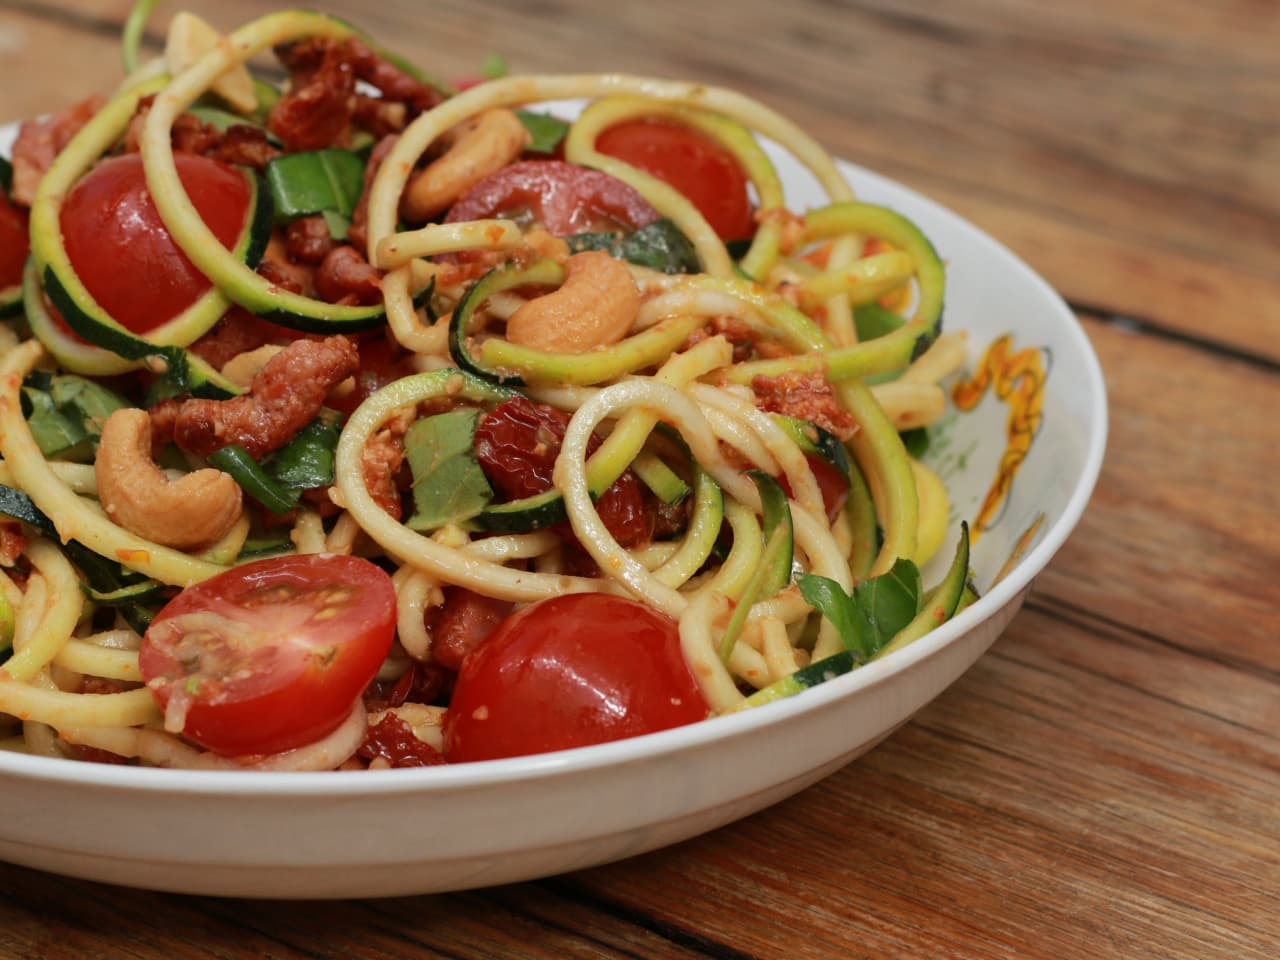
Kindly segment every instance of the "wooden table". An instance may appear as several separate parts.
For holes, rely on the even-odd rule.
[[[241,902],[132,892],[0,865],[0,957],[818,957],[1255,958],[1280,956],[1280,351],[1280,5],[1268,0],[1090,0],[1063,5],[1024,0],[826,0],[610,3],[333,0],[311,4],[348,16],[443,77],[474,73],[486,54],[501,51],[514,71],[623,70],[735,85],[794,116],[835,153],[885,172],[943,201],[1011,246],[1066,296],[1101,355],[1112,399],[1109,455],[1090,509],[1002,640],[956,685],[873,753],[790,801],[711,835],[626,862],[538,882],[456,895],[334,904]],[[0,114],[11,119],[57,108],[118,76],[117,34],[129,0],[3,0],[0,4]],[[191,6],[226,28],[267,8],[244,0],[201,0]]]

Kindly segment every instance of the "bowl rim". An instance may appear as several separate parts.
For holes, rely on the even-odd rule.
[[[722,741],[750,735],[760,728],[800,718],[881,683],[939,652],[1015,601],[1051,559],[1078,524],[1101,473],[1109,426],[1106,387],[1099,358],[1081,323],[1057,291],[1013,251],[971,221],[907,185],[852,162],[836,160],[853,185],[891,192],[982,245],[1035,288],[1064,325],[1067,338],[1083,363],[1083,381],[1074,388],[1087,390],[1086,450],[1079,477],[1061,513],[1002,580],[952,620],[900,650],[796,695],[758,708],[624,740],[544,754],[445,766],[369,771],[258,772],[211,770],[184,770],[85,763],[0,750],[0,782],[7,778],[152,795],[253,798],[334,798],[444,794],[497,785],[585,774],[604,768],[693,751]],[[0,151],[16,125],[0,125]]]

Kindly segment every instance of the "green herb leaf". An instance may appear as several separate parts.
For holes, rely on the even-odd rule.
[[[25,386],[22,391],[24,406],[29,406],[27,422],[33,438],[46,458],[86,459],[92,454],[88,434],[78,420],[65,414],[59,410],[48,393]]]
[[[331,239],[337,242],[344,241],[348,238],[351,222],[349,218],[330,210],[322,210],[321,214],[327,225]]]
[[[282,155],[274,158],[267,164],[265,176],[272,194],[277,222],[286,222],[328,210],[347,218],[353,214],[363,188],[364,160],[354,152],[336,148]]]
[[[412,474],[415,510],[407,525],[414,530],[430,530],[451,522],[462,522],[479,514],[493,498],[492,490],[474,454],[474,437],[479,411],[473,408],[462,408],[444,413],[419,419],[409,429],[404,438],[406,458]]]
[[[856,585],[851,596],[831,579],[812,574],[801,575],[798,583],[804,599],[822,613],[836,628],[847,649],[857,655],[862,663],[869,660],[915,617],[920,608],[922,588],[919,570],[912,561],[899,558],[889,572]]]
[[[906,450],[909,455],[918,459],[924,456],[929,448],[930,440],[928,429],[924,427],[919,427],[900,432],[900,436]]]
[[[612,232],[580,234],[565,238],[572,253],[587,250],[605,250],[616,257],[669,274],[698,272],[699,264],[693,246],[671,220],[663,218],[630,234]]]
[[[551,115],[523,110],[515,110],[516,114],[531,136],[531,141],[525,148],[529,153],[552,154],[568,133],[569,123]]]
[[[480,67],[480,72],[483,77],[493,79],[505,76],[509,73],[508,63],[500,53],[492,53],[486,56]]]
[[[273,513],[284,514],[296,506],[299,498],[299,490],[285,488],[260,465],[241,445],[230,445],[213,453],[207,458],[209,463],[232,476],[244,491]]]
[[[271,477],[284,489],[298,491],[328,486],[334,481],[334,453],[338,442],[339,434],[337,427],[320,419],[315,419],[301,430],[290,442],[273,456],[266,468]]]

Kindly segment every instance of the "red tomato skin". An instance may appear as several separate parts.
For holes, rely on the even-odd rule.
[[[518,610],[464,660],[444,723],[445,759],[454,763],[527,755],[596,744],[649,733],[706,719],[709,709],[682,655],[676,623],[661,613],[632,600],[607,594],[573,594],[540,601]]]
[[[824,457],[815,453],[806,453],[805,456],[813,474],[823,500],[827,519],[832,523],[843,509],[848,497],[850,488],[848,480],[837,467]],[[789,498],[795,497],[784,474],[777,478]]]
[[[483,179],[454,204],[445,217],[445,222],[458,222],[502,216],[518,219],[529,217],[539,222],[553,235],[566,236],[584,232],[622,229],[635,230],[659,219],[659,213],[632,187],[606,173],[560,160],[530,160],[511,164]]]
[[[740,162],[724,147],[692,128],[662,119],[647,118],[622,122],[606,129],[597,138],[595,146],[600,153],[620,159],[648,173],[680,191],[703,215],[722,240],[739,240],[754,236],[755,224],[746,174]]]
[[[570,418],[568,414],[548,405],[536,404],[521,395],[500,404],[480,417],[475,434],[475,450],[479,462],[497,493],[509,501],[537,495],[552,488],[555,465]],[[596,500],[595,506],[606,528],[626,548],[649,542],[654,531],[657,510],[644,498],[639,479],[628,469]],[[595,453],[602,441],[594,436],[588,444],[588,454]],[[564,536],[572,536],[567,524],[561,529]]]
[[[134,333],[144,333],[174,318],[212,286],[194,266],[169,235],[147,190],[141,155],[129,154],[102,161],[69,192],[60,213],[60,223],[71,264],[91,295],[106,312]],[[251,196],[245,175],[229,165],[195,154],[175,154],[178,173],[198,212],[222,244],[230,250],[244,226]]]
[[[0,188],[0,290],[19,284],[29,251],[28,219],[26,211],[15,207]]]
[[[364,559],[337,555],[308,555],[270,558],[241,565],[184,590],[160,611],[144,636],[139,655],[140,672],[162,708],[196,676],[199,682],[183,728],[184,735],[217,754],[232,756],[276,753],[315,742],[333,731],[343,721],[384,660],[394,637],[396,611],[395,592],[388,574]],[[210,613],[236,621],[254,641],[250,646],[204,654],[194,674],[181,655],[190,656],[191,648],[176,648],[184,636],[175,619]],[[316,621],[320,593],[343,590],[352,598],[335,606],[336,614]]]

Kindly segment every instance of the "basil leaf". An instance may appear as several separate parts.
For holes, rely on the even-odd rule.
[[[698,272],[699,264],[693,246],[671,220],[663,218],[630,234],[611,232],[579,234],[565,238],[571,251],[604,250],[616,257],[669,274]]]
[[[111,413],[130,405],[120,395],[95,382],[79,376],[65,374],[52,377],[49,392],[54,404],[67,415],[78,415],[86,432],[96,440],[101,434],[102,428]]]
[[[479,514],[493,498],[492,490],[474,454],[474,437],[479,410],[472,408],[462,408],[444,413],[419,419],[408,430],[404,439],[406,459],[412,472],[415,510],[407,524],[413,530],[431,530],[451,522],[462,522]]]
[[[321,214],[326,223],[332,240],[339,242],[347,240],[351,223],[350,219],[334,211],[324,209]]]
[[[328,210],[349,218],[353,214],[363,189],[364,161],[354,152],[337,149],[320,150],[281,155],[268,162],[264,175],[272,193],[277,222],[285,222]]]
[[[480,75],[488,79],[494,79],[506,76],[509,72],[508,63],[500,53],[490,53],[483,61],[480,68]]]
[[[245,492],[274,514],[284,514],[296,506],[299,498],[299,490],[285,488],[272,476],[240,445],[232,444],[217,450],[207,458],[209,463],[231,476]]]
[[[851,596],[830,579],[812,574],[804,574],[797,580],[803,597],[834,625],[846,647],[858,656],[861,662],[869,660],[915,617],[920,608],[922,592],[919,570],[912,561],[899,558],[889,572],[856,585]]]
[[[531,142],[524,148],[529,152],[543,154],[552,154],[567,135],[569,128],[568,123],[552,115],[516,109],[515,113],[531,136]]]
[[[92,455],[88,434],[78,420],[65,414],[59,410],[48,393],[30,388],[23,388],[22,394],[25,406],[29,406],[27,422],[33,438],[46,458],[63,457],[70,459],[84,459]]]
[[[274,455],[267,466],[268,472],[279,485],[288,490],[302,490],[330,486],[334,477],[334,455],[339,436],[337,427],[316,418],[296,434],[294,438]]]

